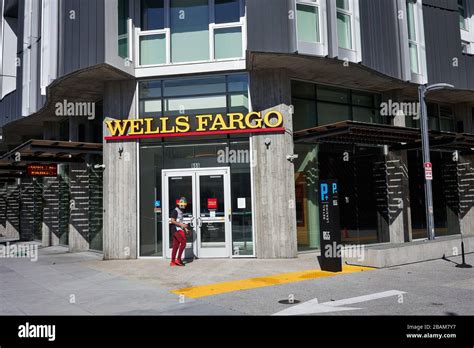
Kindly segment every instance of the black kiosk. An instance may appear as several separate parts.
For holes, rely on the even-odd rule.
[[[341,243],[341,236],[339,215],[338,194],[338,189],[337,180],[321,180],[319,186],[319,204],[320,226],[320,239],[321,255],[319,259],[320,266],[322,271],[338,272],[342,272]]]

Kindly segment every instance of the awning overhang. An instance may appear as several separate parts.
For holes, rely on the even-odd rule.
[[[73,163],[84,163],[86,155],[102,155],[102,143],[75,142],[48,140],[30,140],[6,153],[0,157],[0,177],[16,178],[26,176],[28,164],[50,164]]]
[[[417,149],[421,148],[421,134],[419,129],[380,124],[376,124],[352,121],[344,121],[294,132],[294,137],[295,143],[327,143],[350,144],[379,146],[386,145],[393,151],[400,150],[404,150]],[[472,152],[474,148],[474,134],[437,131],[429,130],[430,149],[453,150]]]

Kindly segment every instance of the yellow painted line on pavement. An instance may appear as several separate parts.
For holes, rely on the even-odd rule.
[[[325,277],[329,277],[357,272],[373,270],[376,268],[356,266],[344,265],[342,272],[338,272],[336,273],[318,270],[311,270],[265,276],[253,278],[231,281],[211,284],[173,290],[171,292],[175,294],[182,295],[191,298],[197,298],[238,291],[258,288],[283,284],[296,282]]]

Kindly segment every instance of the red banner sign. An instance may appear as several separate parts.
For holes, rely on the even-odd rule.
[[[28,176],[41,177],[56,177],[57,175],[57,166],[56,164],[48,165],[41,165],[30,164],[27,168],[27,172]]]

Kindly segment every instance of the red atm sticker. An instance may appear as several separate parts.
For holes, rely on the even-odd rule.
[[[207,203],[208,207],[208,209],[217,209],[217,199],[215,198],[209,198]]]

